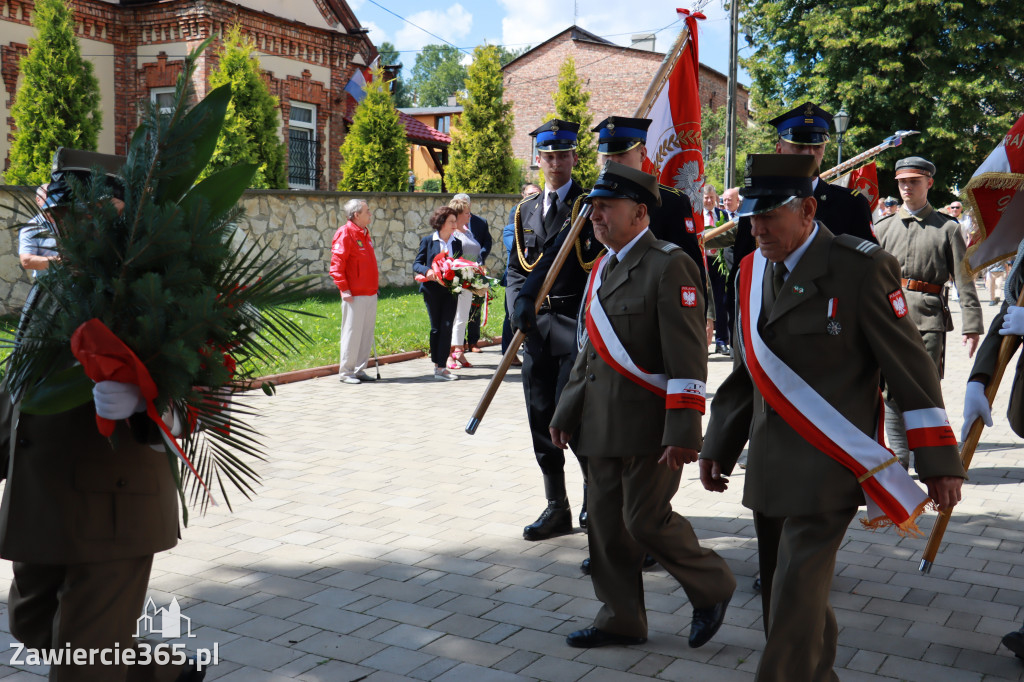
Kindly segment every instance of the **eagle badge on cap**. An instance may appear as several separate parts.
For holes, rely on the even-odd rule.
[[[550,128],[552,132],[556,132],[556,134],[559,130],[557,123],[552,123],[551,128]]]

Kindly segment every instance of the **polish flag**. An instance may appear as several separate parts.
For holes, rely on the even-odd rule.
[[[872,162],[854,170],[837,179],[833,184],[852,189],[856,189],[868,199],[872,213],[876,210],[879,200],[877,169],[876,163]]]
[[[1015,254],[1024,236],[1024,116],[1022,116],[974,174],[963,192],[971,209],[976,230],[971,235],[963,267],[971,275],[976,274],[989,265],[1000,261]]]
[[[646,146],[648,156],[644,164],[644,171],[657,175],[662,184],[679,189],[689,197],[694,213],[693,220],[699,240],[703,238],[702,193],[704,170],[703,147],[701,131],[701,104],[698,85],[698,49],[697,20],[706,18],[702,13],[677,8],[677,13],[685,17],[685,27],[657,73],[635,116],[652,119]]]

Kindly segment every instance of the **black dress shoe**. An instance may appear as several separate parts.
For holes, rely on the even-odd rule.
[[[645,554],[644,559],[642,564],[642,568],[645,569],[651,568],[657,564],[657,560],[653,556],[649,554]]]
[[[580,513],[578,518],[579,526],[586,531],[588,524],[587,499],[587,485],[583,485],[583,499]]]
[[[756,592],[760,592],[761,590],[761,580],[758,576],[754,581],[752,586],[754,591]]]
[[[196,662],[192,659],[189,659],[188,663],[183,667],[181,672],[176,679],[176,682],[203,682],[206,676],[206,670],[198,670]]]
[[[697,648],[707,643],[717,632],[722,624],[727,607],[732,597],[712,606],[704,608],[694,608],[692,622],[688,641],[691,648]]]
[[[1012,632],[1003,636],[1001,644],[1011,651],[1019,658],[1024,659],[1024,629]]]
[[[525,527],[523,535],[525,540],[532,541],[543,540],[558,535],[566,534],[572,532],[572,515],[567,503],[549,499],[548,505],[535,522]]]
[[[591,558],[587,557],[581,562],[580,567],[581,572],[585,575],[591,575]]]
[[[589,648],[613,645],[633,645],[646,643],[646,637],[633,637],[606,632],[592,627],[574,632],[567,636],[566,641],[569,646],[577,648]]]

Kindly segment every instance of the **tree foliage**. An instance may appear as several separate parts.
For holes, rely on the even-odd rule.
[[[467,76],[467,67],[462,64],[463,53],[453,46],[432,44],[426,45],[418,55],[412,69],[410,86],[415,95],[416,107],[435,107],[447,105],[448,97],[455,95],[464,89]]]
[[[505,46],[498,45],[497,47],[499,51],[499,59],[502,67],[503,67],[515,59],[532,49],[529,45],[523,46],[517,49],[509,48]]]
[[[365,87],[365,97],[356,109],[353,122],[340,149],[342,178],[338,185],[339,191],[403,191],[407,186],[408,144],[404,127],[401,122],[385,81],[382,68],[374,68],[372,79]]]
[[[511,146],[513,127],[512,103],[503,100],[503,84],[499,50],[494,46],[476,47],[466,82],[466,93],[458,98],[463,110],[457,124],[453,126],[450,162],[446,167],[446,184],[451,191],[478,193],[518,193],[522,172],[513,156]]]
[[[279,136],[280,120],[278,99],[272,95],[261,75],[260,63],[255,54],[255,42],[251,37],[243,36],[239,25],[231,27],[225,37],[218,64],[209,77],[210,89],[226,84],[231,84],[232,96],[214,154],[202,177],[206,177],[220,170],[244,163],[252,163],[258,168],[252,182],[252,188],[267,189],[287,188],[285,147]]]
[[[48,180],[54,152],[61,146],[96,151],[99,133],[102,127],[99,84],[93,73],[93,65],[82,57],[80,46],[74,32],[74,16],[63,0],[37,0],[32,20],[37,33],[29,42],[27,55],[20,62],[21,86],[16,92],[12,112],[15,129],[6,181],[11,184],[40,184]]]
[[[397,108],[405,108],[413,106],[412,95],[406,82],[400,71],[394,80],[390,82],[391,94]],[[395,66],[401,64],[401,59],[400,54],[396,48],[392,43],[385,41],[378,46],[379,60],[382,67],[387,66]]]
[[[898,158],[919,154],[937,164],[936,188],[940,199],[957,185],[962,186],[1024,109],[1021,93],[1024,89],[1024,20],[1018,0],[866,0],[855,3],[821,3],[810,0],[746,0],[743,22],[752,33],[756,49],[744,62],[754,81],[753,105],[771,117],[809,98],[835,114],[843,104],[852,117],[844,141],[846,157],[877,144],[898,129],[916,129],[921,135],[906,139],[899,151],[879,157],[879,166],[891,169]],[[884,193],[894,193],[891,173],[880,173]],[[825,156],[835,160],[835,135]]]
[[[555,113],[545,117],[545,121],[555,118],[579,124],[577,155],[579,159],[572,173],[572,178],[583,187],[588,188],[593,186],[598,174],[595,137],[591,130],[593,126],[593,116],[589,109],[590,93],[584,89],[583,79],[577,73],[574,59],[571,54],[566,56],[560,68],[557,90],[552,94],[555,106]]]
[[[725,190],[725,159],[727,151],[725,143],[726,133],[726,106],[721,106],[714,110],[706,105],[702,107],[701,123],[705,152],[704,164],[705,172],[705,181],[713,185],[720,195]],[[747,153],[773,153],[777,132],[774,127],[766,124],[755,124],[748,126],[737,118],[737,151],[735,159],[736,174],[733,180],[738,186],[742,181]]]

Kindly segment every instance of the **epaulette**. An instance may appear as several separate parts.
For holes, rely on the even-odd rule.
[[[855,251],[867,257],[872,257],[878,252],[882,251],[880,246],[867,240],[848,234],[842,234],[835,237],[836,243],[840,245]]]
[[[656,248],[667,254],[669,254],[676,250],[683,250],[679,246],[673,243],[669,242],[662,242],[658,244],[657,243]]]
[[[860,190],[858,188],[855,188],[851,189],[850,193],[852,196],[856,196],[860,194]]]

